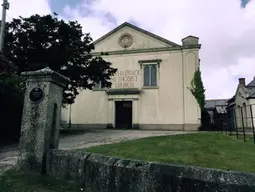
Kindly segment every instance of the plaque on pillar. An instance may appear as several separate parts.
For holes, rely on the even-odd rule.
[[[35,103],[40,103],[43,99],[44,97],[44,93],[42,89],[37,87],[37,88],[32,89],[29,96],[30,96],[30,100]]]
[[[19,145],[19,155],[17,165],[17,169],[20,171],[30,171],[43,174],[47,173],[47,162],[49,151],[52,149],[57,149],[58,147],[60,123],[61,109],[63,98],[63,90],[70,81],[69,79],[54,71],[49,68],[45,68],[37,71],[23,72],[21,75],[26,77],[26,91],[24,101],[21,130],[21,135]],[[34,105],[39,103],[41,105]],[[40,87],[37,85],[40,84]]]

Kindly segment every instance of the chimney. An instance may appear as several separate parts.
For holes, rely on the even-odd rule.
[[[188,36],[182,39],[182,45],[185,46],[194,45],[198,45],[199,43],[199,38],[194,36],[190,36],[192,35]]]
[[[245,82],[245,78],[239,78],[239,84],[245,86],[246,85]]]

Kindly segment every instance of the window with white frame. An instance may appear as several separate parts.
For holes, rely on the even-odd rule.
[[[144,86],[146,87],[153,86],[157,86],[158,72],[158,64],[156,63],[154,64],[143,64],[143,72]]]

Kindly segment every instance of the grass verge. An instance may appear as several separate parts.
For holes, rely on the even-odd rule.
[[[37,176],[26,174],[18,175],[16,171],[12,169],[7,171],[1,176],[0,177],[0,192],[73,192],[82,191],[80,187],[78,185],[71,183],[69,183],[65,181],[55,180],[46,176]]]
[[[168,163],[187,165],[191,165],[212,168],[250,172],[255,172],[255,146],[251,137],[247,137],[248,141],[244,143],[242,139],[236,139],[236,137],[227,135],[220,133],[212,133],[204,132],[202,133],[197,133],[181,135],[167,136],[160,136],[140,139],[113,144],[92,147],[85,149],[87,152],[104,154],[105,155],[142,160],[154,161]]]

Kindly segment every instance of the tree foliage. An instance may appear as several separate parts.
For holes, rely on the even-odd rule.
[[[17,66],[17,75],[24,71],[38,70],[47,66],[65,76],[70,78],[71,82],[66,88],[64,93],[65,101],[72,104],[79,93],[79,89],[92,89],[96,83],[101,82],[102,87],[106,87],[109,88],[111,86],[110,77],[118,70],[111,67],[111,63],[106,61],[101,56],[92,56],[91,51],[95,50],[90,33],[83,33],[81,25],[76,21],[71,21],[67,22],[58,18],[57,14],[52,15],[46,15],[44,16],[36,15],[26,18],[21,17],[13,20],[6,25],[5,45],[3,51],[6,57]]]
[[[192,79],[191,83],[191,87],[189,89],[191,92],[193,96],[194,96],[198,103],[202,112],[204,111],[205,99],[205,90],[203,84],[202,78],[201,76],[201,72],[199,68],[198,70],[196,70]]]
[[[25,86],[23,79],[19,76],[14,74],[0,74],[0,115],[1,113],[0,120],[1,124],[0,129],[0,144],[2,144],[8,142],[18,141],[20,133],[21,121],[21,115],[22,113],[24,96]]]
[[[6,59],[2,53],[0,53],[0,78],[3,79],[5,77],[7,77],[11,75],[15,74],[16,69],[14,65]]]

